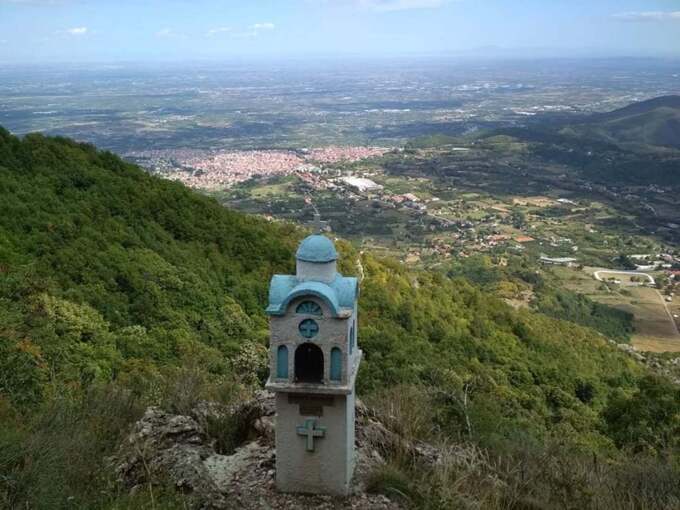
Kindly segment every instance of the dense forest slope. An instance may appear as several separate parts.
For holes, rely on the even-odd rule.
[[[269,278],[275,272],[292,272],[294,248],[303,234],[290,225],[273,224],[224,209],[217,202],[174,183],[158,179],[110,154],[69,140],[30,135],[21,140],[0,129],[0,506],[36,508],[173,508],[173,492],[122,494],[106,469],[106,458],[147,404],[177,409],[204,398],[229,402],[258,387],[266,372],[267,325],[263,312]],[[516,468],[492,474],[505,480],[492,488],[468,484],[470,475],[450,470],[425,474],[396,453],[385,472],[376,474],[375,490],[395,490],[415,505],[442,509],[466,500],[507,508],[527,508],[531,500],[555,505],[570,493],[578,508],[619,497],[621,489],[649,507],[680,497],[670,480],[676,476],[680,413],[680,391],[667,381],[653,377],[596,331],[538,313],[514,310],[464,279],[427,272],[410,272],[398,263],[356,253],[348,244],[340,242],[343,273],[363,273],[359,341],[366,355],[358,383],[364,399],[389,407],[394,427],[407,436],[450,444],[463,440],[483,448],[490,466],[523,465],[535,482],[519,481]],[[608,459],[615,468],[594,481],[585,475],[594,455]],[[657,497],[634,465],[642,462],[666,488]],[[578,479],[573,487],[562,480],[567,475]],[[462,475],[468,483],[454,483]]]
[[[628,143],[646,145],[680,148],[680,96],[664,96],[632,104],[614,111],[590,116],[585,122],[573,126],[566,131],[572,130],[582,137],[597,139],[611,143],[624,144]]]

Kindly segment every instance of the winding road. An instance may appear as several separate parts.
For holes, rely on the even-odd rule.
[[[621,274],[638,276],[642,276],[647,278],[649,283],[653,285],[656,283],[653,277],[646,273],[636,271],[614,270],[598,270],[593,272],[593,275],[597,281],[604,281],[600,276],[602,274]]]

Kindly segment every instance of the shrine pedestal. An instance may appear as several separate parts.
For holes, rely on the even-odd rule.
[[[284,492],[300,492],[329,494],[344,496],[348,494],[354,465],[354,433],[355,403],[353,394],[345,395],[340,394],[332,395],[288,393],[281,392],[276,395],[277,414],[276,419],[276,477],[277,487]]]

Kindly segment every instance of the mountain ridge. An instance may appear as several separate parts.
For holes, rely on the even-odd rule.
[[[658,97],[634,103],[619,109],[609,112],[593,114],[587,118],[574,123],[570,123],[563,131],[577,136],[581,138],[591,138],[621,145],[647,145],[680,149],[680,95],[671,95]]]
[[[614,117],[614,118],[631,114],[645,113],[653,109],[660,108],[667,108],[680,109],[680,95],[667,95],[663,96],[658,96],[650,99],[633,102],[626,106],[607,112],[593,114],[593,118],[603,118]]]

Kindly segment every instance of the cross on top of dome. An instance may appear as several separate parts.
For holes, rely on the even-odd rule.
[[[328,221],[321,221],[321,215],[315,210],[314,216],[314,220],[311,222],[309,224],[313,232],[319,234],[326,231],[330,230],[330,226]]]

